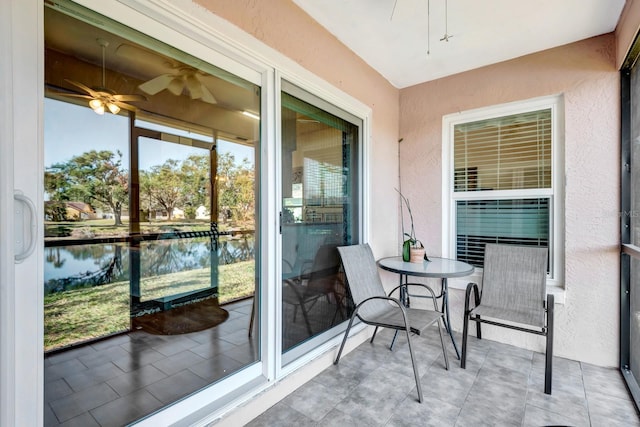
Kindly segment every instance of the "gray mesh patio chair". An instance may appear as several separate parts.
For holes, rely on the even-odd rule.
[[[552,294],[546,295],[546,306],[545,302],[547,261],[548,248],[507,245],[487,244],[485,248],[484,266],[481,294],[476,283],[469,283],[466,290],[464,316],[461,366],[464,370],[466,364],[467,344],[469,320],[476,322],[476,337],[481,340],[481,323],[485,323],[540,335],[546,336],[545,393],[551,395],[552,381],[553,334],[553,320],[554,298]],[[470,308],[471,293],[473,294],[475,307]]]
[[[338,248],[355,308],[349,322],[334,364],[338,363],[350,330],[356,318],[365,323],[376,327],[371,339],[372,344],[379,327],[405,331],[407,335],[408,346],[411,358],[418,394],[418,401],[422,402],[423,398],[419,375],[415,357],[411,344],[411,333],[418,335],[425,329],[437,322],[446,368],[449,369],[448,359],[442,332],[442,322],[443,314],[438,311],[434,293],[428,286],[421,284],[408,284],[425,288],[432,297],[434,304],[434,311],[408,308],[404,307],[398,299],[390,297],[400,286],[393,289],[387,297],[380,279],[374,257],[369,245],[364,245],[346,246]]]
[[[303,269],[299,276],[283,280],[283,302],[294,305],[293,321],[296,322],[298,306],[301,309],[308,333],[313,335],[311,322],[318,316],[326,317],[328,313],[320,312],[314,315],[310,313],[314,306],[321,300],[326,300],[320,306],[324,305],[325,310],[330,306],[336,305],[331,325],[335,323],[339,315],[344,318],[341,305],[343,301],[340,297],[341,280],[339,271],[340,261],[336,244],[324,244],[318,248],[310,268]]]

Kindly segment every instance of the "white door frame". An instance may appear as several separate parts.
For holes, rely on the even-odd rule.
[[[35,203],[36,215],[42,208],[42,109],[43,85],[33,83],[43,81],[43,37],[42,33],[43,7],[41,0],[5,0],[0,3],[0,53],[3,59],[0,63],[0,236],[0,389],[0,425],[38,426],[43,423],[42,309],[42,224],[37,227],[35,251],[20,263],[15,263],[13,242],[22,238],[15,232],[13,215],[18,206],[14,201],[14,191],[19,191]]]

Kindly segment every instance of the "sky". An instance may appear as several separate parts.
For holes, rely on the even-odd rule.
[[[46,98],[45,97],[44,114],[45,167],[70,160],[74,156],[93,149],[98,150],[120,150],[123,155],[123,165],[127,166],[129,161],[128,146],[128,118],[108,113],[101,115],[94,113],[90,108]],[[149,144],[141,144],[140,163],[140,169],[147,170],[152,166],[163,164],[165,160],[170,158],[180,160],[185,158],[192,154],[204,154],[206,150],[165,142],[161,142],[153,146]],[[236,162],[240,163],[246,157],[253,164],[254,157],[253,148],[222,140],[218,140],[218,153],[230,152],[234,155]]]

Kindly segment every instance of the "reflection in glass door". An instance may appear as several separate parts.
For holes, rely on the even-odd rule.
[[[347,294],[337,250],[338,246],[358,243],[358,189],[357,159],[360,121],[345,112],[323,102],[287,82],[283,82],[282,103],[282,205],[281,223],[282,249],[283,340],[282,349],[286,352],[328,331],[349,317],[353,304]]]
[[[132,328],[165,334],[194,332],[215,326],[225,320],[229,314],[218,306],[218,252],[220,240],[216,224],[211,218],[217,218],[217,206],[212,204],[211,189],[215,178],[210,165],[215,162],[215,146],[211,137],[192,135],[185,137],[165,132],[141,128],[142,126],[157,128],[154,124],[136,121],[133,152],[137,152],[137,164],[131,164],[132,211],[138,214],[131,215],[130,265],[131,265],[130,287]],[[179,311],[182,317],[181,321],[167,321],[167,315],[175,316]],[[199,319],[202,308],[206,308],[206,321]]]
[[[260,88],[250,82],[64,0],[45,5],[45,90],[44,117],[45,165],[45,198],[44,341],[44,425],[125,425],[152,414],[261,360],[259,316],[253,317],[254,300],[259,300],[257,205],[259,184],[255,173],[260,140]],[[99,87],[101,92],[127,95],[94,99],[92,94]],[[84,20],[73,17],[76,10]]]

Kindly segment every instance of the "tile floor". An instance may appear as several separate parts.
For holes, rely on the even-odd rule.
[[[208,330],[183,335],[167,336],[152,335],[139,331],[124,334],[48,356],[44,359],[45,393],[44,425],[48,427],[61,426],[67,427],[122,426],[149,414],[233,372],[257,359],[257,340],[248,338],[249,317],[253,303],[250,299],[223,307],[229,312],[229,318],[221,324]]]
[[[250,299],[223,306],[230,314],[226,321],[208,330],[181,335],[161,336],[138,331],[112,337],[101,341],[45,356],[45,399],[44,418],[46,427],[95,426],[121,426],[135,421],[234,372],[258,359],[257,336],[249,337],[248,330],[253,299]],[[304,316],[294,301],[284,305],[284,346],[289,348],[307,339],[310,333],[320,332],[343,320],[333,303],[322,298],[308,304],[309,312]]]
[[[338,365],[330,367],[249,423],[249,427],[302,426],[518,426],[640,426],[640,421],[619,371],[561,358],[554,358],[553,395],[543,394],[544,374],[544,355],[493,341],[470,338],[466,371],[461,369],[455,355],[450,351],[450,370],[446,372],[436,329],[431,329],[425,336],[412,338],[412,343],[418,356],[424,402],[419,404],[405,337],[399,341],[391,353],[388,349],[392,331],[382,331],[372,345],[367,341],[342,359]]]
[[[462,370],[449,344],[450,370],[446,372],[436,330],[432,328],[425,336],[412,339],[418,359],[425,402],[417,403],[417,394],[405,338],[401,337],[391,353],[388,349],[392,331],[381,331],[373,344],[364,343],[334,366],[327,369],[251,422],[249,426],[495,426],[640,426],[640,421],[618,371],[560,358],[554,358],[553,396],[543,394],[544,355],[487,340],[471,339],[466,371]],[[211,330],[171,337],[133,332],[45,358],[45,426],[122,426],[148,414],[212,382],[256,358],[255,342],[247,337],[251,300],[224,307],[230,312],[229,320]],[[300,329],[304,330],[302,319],[298,319]]]

